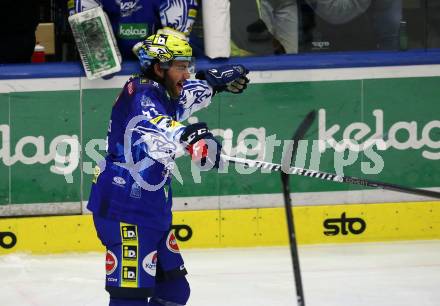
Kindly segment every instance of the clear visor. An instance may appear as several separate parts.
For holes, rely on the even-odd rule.
[[[161,67],[164,69],[169,69],[171,68],[176,70],[180,72],[184,72],[195,73],[195,58],[193,57],[176,57],[172,61],[164,63],[160,63]]]

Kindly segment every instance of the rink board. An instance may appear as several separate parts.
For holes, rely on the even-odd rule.
[[[293,208],[297,231],[297,239],[300,244],[316,244],[406,240],[440,239],[440,202],[413,202],[409,203],[366,204],[348,205],[309,206]],[[284,208],[260,208],[251,209],[188,211],[175,212],[173,223],[177,230],[176,234],[181,248],[208,248],[287,245],[287,236]],[[69,216],[20,218],[0,218],[0,234],[2,238],[0,242],[0,254],[16,252],[49,253],[95,251],[103,250],[95,234],[91,215]],[[11,239],[16,238],[16,243]]]
[[[243,95],[216,94],[210,107],[194,114],[190,120],[207,122],[213,133],[222,141],[225,154],[280,163],[282,159],[283,148],[307,113],[313,109],[318,111],[316,119],[305,137],[309,146],[300,148],[295,164],[300,167],[353,176],[418,188],[440,188],[440,127],[438,98],[440,94],[440,51],[433,64],[422,65],[414,62],[414,54],[400,52],[394,56],[406,56],[405,66],[355,67],[326,68],[310,69],[289,66],[280,70],[267,62],[251,69],[251,84]],[[22,79],[16,71],[16,79],[0,79],[0,216],[15,216],[81,214],[89,196],[94,166],[105,154],[105,138],[112,105],[129,75],[118,75],[108,80],[88,80],[80,76],[80,66],[77,75],[38,75],[33,78]],[[199,173],[192,168],[189,157],[176,159],[182,178],[181,183],[174,179],[173,194],[177,196],[174,207],[186,210],[260,208],[283,204],[279,174],[252,169],[245,171],[238,165],[230,165],[227,173]],[[292,179],[293,200],[299,205],[322,205],[352,203],[409,202],[427,200],[393,192],[386,195],[354,185],[341,184],[304,177]],[[333,143],[350,138],[363,143],[373,139],[383,140],[387,145],[386,149],[375,151],[380,159],[372,159],[363,151],[349,151],[358,157],[341,169],[337,153],[332,146],[321,150],[312,144],[317,139]],[[272,62],[302,64],[303,57],[299,55],[289,58],[272,58]],[[68,151],[56,150],[65,135],[70,141]],[[44,64],[38,68],[39,72],[54,71],[52,65]],[[71,71],[72,65],[61,66],[59,73]],[[210,198],[210,203],[194,201],[201,198]],[[245,197],[253,199],[247,207],[243,201]],[[277,199],[268,201],[267,195],[276,195]],[[178,198],[184,198],[179,208]],[[342,61],[352,57],[344,55]]]

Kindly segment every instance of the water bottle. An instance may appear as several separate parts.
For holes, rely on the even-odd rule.
[[[38,41],[36,45],[35,44],[34,52],[32,56],[31,61],[33,63],[41,63],[45,62],[45,50],[44,46],[40,45]]]
[[[408,40],[407,29],[407,25],[406,21],[402,21],[400,22],[399,35],[399,48],[401,51],[405,51],[408,50]]]

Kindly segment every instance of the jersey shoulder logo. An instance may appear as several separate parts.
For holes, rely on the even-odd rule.
[[[145,95],[142,95],[141,99],[140,100],[140,101],[142,108],[154,107],[155,105],[151,98]]]
[[[172,154],[177,150],[177,146],[171,141],[161,132],[157,130],[140,126],[138,126],[133,130],[142,135],[140,139],[132,145],[134,146],[138,145],[143,142],[147,144],[148,153],[151,157],[156,158],[163,158],[168,157]]]

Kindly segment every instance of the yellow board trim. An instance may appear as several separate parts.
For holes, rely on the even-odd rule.
[[[299,244],[345,243],[383,241],[440,239],[440,202],[428,202],[361,204],[295,207],[294,211],[297,239]],[[183,224],[182,231],[176,230],[176,237],[181,236],[185,241],[177,241],[182,249],[191,248],[234,247],[284,245],[288,243],[284,208],[261,208],[253,209],[190,211],[175,212],[173,222],[177,229]],[[95,233],[92,217],[89,215],[73,216],[19,218],[0,218],[0,237],[5,233],[11,233],[16,237],[17,243],[11,248],[0,247],[0,255],[15,252],[49,253],[70,252],[104,251]],[[12,242],[11,237],[7,236],[2,239],[4,245]],[[133,241],[126,240],[127,245],[133,245]],[[187,231],[188,225],[192,233]]]

